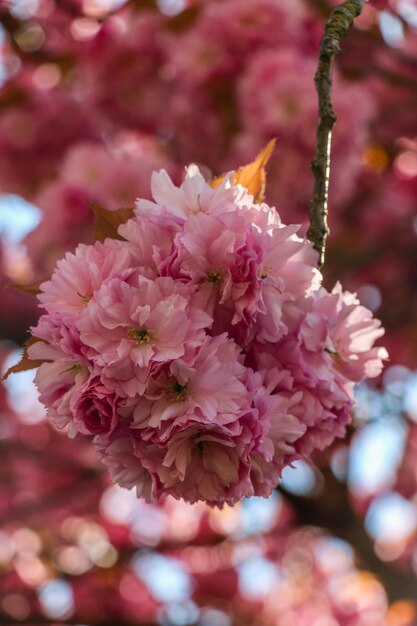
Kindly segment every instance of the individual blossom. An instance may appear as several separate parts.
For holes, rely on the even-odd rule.
[[[57,427],[61,429],[67,428],[68,435],[73,438],[79,429],[75,424],[72,406],[72,401],[80,392],[85,383],[88,379],[88,369],[84,366],[72,363],[63,359],[59,359],[55,361],[43,363],[38,369],[35,378],[35,383],[39,392],[39,399],[46,406],[48,416]]]
[[[172,216],[165,216],[163,217],[155,215],[142,218],[138,216],[119,226],[118,233],[129,243],[125,246],[128,250],[132,258],[132,263],[152,272],[156,275],[163,276],[173,276],[172,266],[177,256],[177,250],[174,244],[174,239],[176,234],[180,229],[177,219]]]
[[[239,323],[247,329],[241,329],[242,337],[248,337],[248,329],[259,326],[261,334],[273,341],[282,336],[286,328],[282,320],[284,303],[306,293],[318,283],[319,274],[315,267],[316,255],[311,246],[296,234],[298,226],[268,225],[262,229],[252,221],[254,212],[243,209],[217,216],[207,215],[201,211],[187,220],[181,233],[177,233],[178,256],[173,265],[179,276],[185,276],[195,283],[204,283],[211,292],[211,300],[217,303],[216,318],[216,331],[220,332],[219,320],[223,318],[226,330]]]
[[[104,372],[110,383],[123,394],[131,396],[138,392],[142,393],[148,377],[158,365],[168,360],[179,359],[202,342],[204,335],[201,331],[211,323],[211,317],[198,307],[193,305],[193,296],[194,288],[175,283],[171,277],[146,277],[140,274],[135,273],[123,279],[120,275],[105,282],[80,316],[78,324],[82,341],[87,348],[88,357]]]
[[[103,383],[99,376],[92,375],[84,384],[72,398],[71,409],[73,416],[73,423],[75,428],[80,432],[84,434],[98,435],[111,432],[116,428],[119,422],[118,405],[121,399]]]
[[[59,313],[54,311],[52,314],[41,316],[36,326],[31,328],[32,338],[36,340],[29,346],[29,354],[32,359],[37,360],[54,360],[63,358],[78,364],[87,364],[84,346],[80,338],[80,334],[78,329],[74,324],[73,318],[69,315]]]
[[[225,503],[233,503],[254,493],[250,478],[250,451],[253,445],[252,430],[244,424],[243,420],[230,430],[225,426],[221,427],[215,424],[192,424],[173,433],[164,446],[139,442],[137,453],[143,465],[154,477],[155,482],[160,485],[156,495],[169,494],[177,498],[183,498],[192,503],[201,500],[221,506]]]
[[[314,123],[309,131],[309,122],[315,118],[317,111],[317,103],[314,97],[314,85],[311,79],[314,77],[315,61],[290,47],[282,47],[279,51],[267,49],[252,57],[247,73],[243,76],[239,88],[239,96],[246,129],[268,135],[277,133],[281,136],[296,136],[299,141],[310,140],[311,129],[314,135]]]
[[[152,481],[150,473],[146,470],[138,458],[134,453],[134,443],[128,431],[121,426],[113,433],[111,438],[100,436],[96,437],[95,441],[100,452],[100,457],[108,469],[113,482],[125,488],[130,489],[135,488],[138,497],[142,497],[149,501],[154,500],[152,489]]]
[[[41,284],[40,289],[39,300],[48,313],[58,312],[76,315],[83,309],[96,290],[100,288],[104,279],[109,277],[113,272],[122,271],[129,268],[131,259],[128,248],[116,240],[107,239],[104,243],[98,241],[91,245],[80,244],[74,253],[67,253],[65,257],[58,262],[50,280]]]
[[[174,264],[174,269],[178,268],[178,274],[196,284],[203,283],[210,292],[214,308],[216,300],[223,307],[231,312],[231,323],[235,324],[243,320],[250,324],[259,308],[263,308],[259,270],[262,252],[259,239],[243,216],[236,213],[227,213],[217,217],[200,212],[190,217],[184,225],[183,231],[177,235],[178,256]]]
[[[361,305],[356,295],[349,292],[343,292],[339,282],[329,294],[323,289],[314,293],[311,298],[312,310],[306,315],[300,328],[299,335],[303,346],[311,353],[320,353],[328,359],[332,359],[334,367],[340,376],[351,382],[358,382],[366,378],[373,378],[379,375],[382,369],[382,362],[388,356],[384,347],[373,347],[376,340],[385,333],[379,321],[373,317],[370,310]]]
[[[271,395],[285,398],[291,407],[290,413],[297,419],[300,435],[293,442],[294,454],[286,457],[286,461],[308,455],[315,449],[322,449],[329,445],[335,438],[343,436],[354,405],[352,395],[337,384],[334,373],[325,366],[316,371],[314,366],[320,366],[322,362],[319,355],[314,363],[310,364],[304,360],[304,353],[293,333],[289,333],[278,345],[266,342],[255,344],[253,352],[255,367],[261,371],[269,382],[268,389]]]
[[[249,389],[253,392],[252,409],[256,415],[257,423],[263,432],[251,454],[251,480],[254,487],[254,493],[259,496],[268,497],[275,485],[279,483],[282,471],[286,464],[297,455],[293,444],[306,432],[306,426],[295,415],[291,408],[298,403],[297,393],[289,397],[282,393],[274,393],[279,383],[282,389],[291,388],[292,379],[288,370],[278,368],[259,372],[248,371],[247,383]]]
[[[250,406],[250,395],[245,384],[246,369],[242,364],[243,357],[237,345],[224,333],[215,337],[207,336],[202,344],[193,355],[188,355],[187,360],[177,358],[165,369],[155,375],[150,382],[146,395],[149,400],[138,404],[134,407],[132,428],[159,428],[159,437],[166,437],[170,430],[175,429],[176,425],[190,421],[197,421],[203,423],[225,423],[232,422],[240,412]]]
[[[176,186],[165,169],[152,173],[151,186],[153,201],[139,199],[136,204],[137,215],[147,218],[151,215],[164,216],[168,215],[177,217],[180,223],[184,223],[189,217],[200,212],[216,216],[229,212],[234,212],[241,207],[250,207],[252,199],[245,188],[241,186],[234,186],[227,178],[223,183],[213,187],[207,182],[199,169],[196,165],[191,165],[186,168],[186,175],[180,186]]]
[[[35,380],[41,402],[46,406],[48,415],[59,429],[68,428],[68,436],[74,436],[79,429],[75,424],[73,405],[74,400],[89,377],[89,363],[83,353],[83,349],[78,330],[74,325],[71,317],[55,312],[53,314],[41,316],[36,326],[31,328],[32,336],[32,342],[26,350],[30,359],[42,362],[36,373]]]

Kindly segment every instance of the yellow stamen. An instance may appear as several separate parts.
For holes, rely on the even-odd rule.
[[[208,281],[216,285],[220,285],[223,280],[223,274],[221,270],[215,269],[207,273],[207,277]]]
[[[175,401],[180,401],[184,400],[187,396],[189,391],[187,385],[182,385],[176,381],[171,384],[170,389],[170,398]]]
[[[127,333],[129,338],[135,341],[138,345],[147,344],[154,340],[154,334],[152,330],[147,328],[129,328]]]

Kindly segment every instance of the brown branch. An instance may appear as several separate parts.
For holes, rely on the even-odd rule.
[[[394,565],[381,560],[375,552],[373,542],[365,530],[363,520],[355,511],[352,506],[347,485],[336,480],[331,471],[328,469],[322,473],[325,480],[324,488],[317,497],[307,497],[295,495],[279,487],[280,491],[287,502],[292,505],[295,511],[298,524],[305,526],[317,526],[325,529],[333,535],[346,541],[355,549],[360,565],[376,575],[384,587],[390,601],[406,599],[415,599],[417,595],[417,578],[411,571],[405,571]]]
[[[319,109],[317,131],[316,149],[311,165],[314,176],[314,190],[310,208],[310,225],[307,235],[312,242],[314,247],[319,253],[319,268],[324,264],[325,244],[329,231],[327,223],[328,205],[328,190],[330,166],[331,134],[336,118],[332,105],[332,73],[334,60],[340,51],[340,42],[347,34],[355,19],[361,12],[365,0],[347,0],[333,10],[325,26],[324,33],[320,44],[319,61],[315,79],[315,83],[318,96]]]
[[[383,66],[373,63],[359,68],[348,65],[344,68],[355,78],[366,78],[374,76],[391,83],[397,87],[409,89],[413,91],[417,91],[417,74],[414,76],[401,74]]]

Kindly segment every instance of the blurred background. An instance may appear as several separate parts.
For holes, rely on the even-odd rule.
[[[417,3],[413,0],[376,0],[367,4],[343,46],[334,77],[334,106],[339,120],[334,131],[330,194],[330,235],[324,275],[328,288],[338,279],[380,317],[387,330],[384,340],[391,357],[381,381],[357,388],[357,409],[346,439],[335,441],[329,450],[285,470],[281,486],[269,500],[254,498],[222,511],[169,500],[150,506],[110,482],[87,439],[70,440],[47,422],[33,385],[33,371],[11,376],[0,388],[0,624],[119,626],[417,626]],[[110,209],[132,206],[137,197],[149,197],[150,172],[164,167],[179,182],[186,163],[196,162],[211,176],[251,161],[272,136],[279,138],[268,170],[267,201],[276,207],[285,222],[306,224],[313,183],[309,165],[314,150],[317,109],[313,80],[323,23],[336,2],[317,0],[0,0],[0,364],[4,371],[15,362],[38,314],[35,299],[24,286],[48,277],[57,259],[80,242],[92,241],[91,201]]]

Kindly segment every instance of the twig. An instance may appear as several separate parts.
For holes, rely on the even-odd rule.
[[[331,134],[336,118],[331,102],[332,90],[332,72],[334,59],[340,51],[340,42],[347,34],[355,19],[361,12],[365,0],[347,0],[333,10],[326,24],[323,36],[320,44],[319,61],[315,79],[316,88],[318,95],[319,109],[317,131],[316,149],[311,166],[314,174],[314,188],[313,197],[310,207],[310,225],[307,235],[312,242],[314,247],[319,253],[319,268],[324,264],[325,244],[329,231],[327,223],[328,205],[328,190],[330,166]]]

